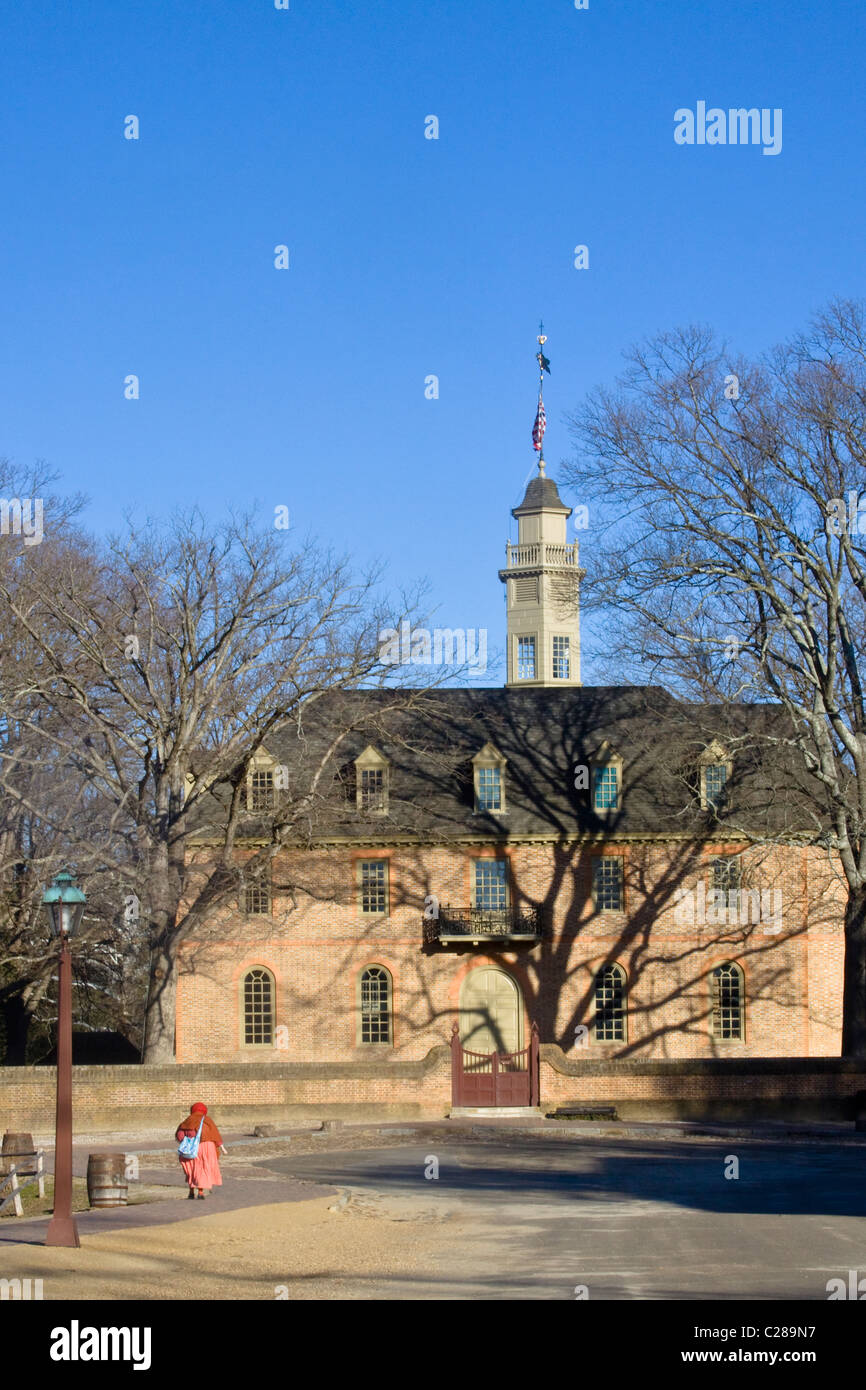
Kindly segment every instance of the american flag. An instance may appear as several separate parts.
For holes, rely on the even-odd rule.
[[[533,446],[535,450],[540,452],[542,447],[543,436],[546,429],[546,415],[542,399],[539,396],[538,408],[532,432],[532,436]]]

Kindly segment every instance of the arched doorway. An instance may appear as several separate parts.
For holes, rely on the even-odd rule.
[[[514,1053],[523,1046],[523,1006],[521,993],[517,982],[501,968],[484,966],[472,969],[463,981],[460,994],[459,1017],[460,1040],[464,1047],[478,1053]]]
[[[538,1032],[534,1024],[528,1046],[524,1039],[522,992],[515,979],[505,971],[493,966],[478,966],[468,973],[461,985],[457,1020],[452,1027],[452,1108],[494,1107],[523,1108],[536,1106],[538,1102]]]

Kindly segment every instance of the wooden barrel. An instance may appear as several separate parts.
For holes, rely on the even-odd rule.
[[[6,1175],[9,1171],[9,1164],[14,1163],[17,1169],[35,1167],[36,1151],[33,1143],[32,1134],[24,1132],[5,1131],[0,1152],[0,1173]]]
[[[125,1173],[127,1157],[123,1154],[109,1153],[89,1154],[87,1172],[87,1185],[89,1204],[93,1208],[115,1207],[127,1204],[128,1186]]]

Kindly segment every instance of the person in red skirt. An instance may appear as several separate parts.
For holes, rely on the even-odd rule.
[[[193,1159],[181,1158],[181,1162],[190,1190],[188,1199],[205,1198],[214,1186],[222,1185],[218,1154],[227,1152],[216,1124],[207,1114],[207,1106],[200,1101],[192,1105],[190,1113],[176,1130],[176,1139],[179,1143],[189,1135],[195,1136],[204,1117],[197,1156]]]

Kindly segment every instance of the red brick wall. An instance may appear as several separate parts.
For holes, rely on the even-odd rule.
[[[168,1144],[193,1100],[204,1099],[222,1128],[251,1130],[255,1124],[269,1121],[284,1124],[335,1117],[349,1121],[442,1118],[451,1109],[450,1060],[447,1048],[438,1048],[419,1062],[393,1064],[387,1071],[374,1064],[198,1063],[193,1065],[73,1067],[73,1115],[75,1136],[126,1134],[163,1130]],[[539,1096],[545,1113],[564,1105],[614,1103],[621,1119],[701,1118],[706,1119],[853,1119],[855,1094],[866,1089],[866,1065],[837,1059],[741,1059],[664,1062],[618,1060],[582,1061],[566,1056],[554,1045],[542,1046]],[[30,1131],[38,1142],[51,1142],[54,1127],[55,1073],[52,1067],[0,1068],[0,1130]]]
[[[681,845],[606,841],[604,852],[622,853],[626,862],[625,912],[594,912],[590,889],[590,847],[524,843],[509,848],[512,903],[544,906],[549,928],[542,944],[500,952],[484,947],[422,949],[422,909],[428,892],[455,908],[469,907],[471,862],[478,849],[337,847],[311,854],[287,854],[275,864],[274,912],[267,918],[227,910],[210,923],[206,937],[184,947],[179,991],[177,1061],[351,1061],[419,1059],[448,1039],[465,973],[481,964],[496,964],[514,974],[524,995],[524,1027],[537,1018],[544,1043],[558,1043],[572,1056],[576,1026],[593,1024],[592,980],[600,965],[614,960],[625,969],[630,990],[627,1044],[588,1044],[592,1057],[642,1058],[832,1056],[840,1051],[843,942],[841,895],[825,857],[804,848],[748,849],[743,860],[756,887],[782,892],[783,926],[778,935],[765,933],[763,923],[686,925],[676,922],[671,890],[708,877],[707,859],[737,848],[720,842],[697,852]],[[276,979],[276,1022],[285,1029],[286,1051],[241,1045],[240,980],[252,964],[266,966]],[[393,976],[394,1046],[375,1048],[358,1044],[357,982],[360,970],[375,962]],[[709,1037],[709,973],[715,965],[735,960],[746,974],[746,1033],[744,1041],[720,1042]],[[356,902],[356,860],[389,857],[390,912],[386,918],[366,918]]]
[[[168,1142],[195,1100],[205,1100],[219,1125],[250,1130],[259,1122],[297,1123],[336,1116],[349,1121],[396,1118],[443,1118],[451,1101],[450,1054],[442,1047],[420,1061],[392,1069],[387,1075],[372,1065],[318,1067],[278,1062],[267,1064],[73,1067],[73,1119],[75,1135],[164,1129]],[[0,1068],[0,1134],[7,1129],[30,1131],[45,1142],[53,1138],[56,1076],[54,1067]]]

